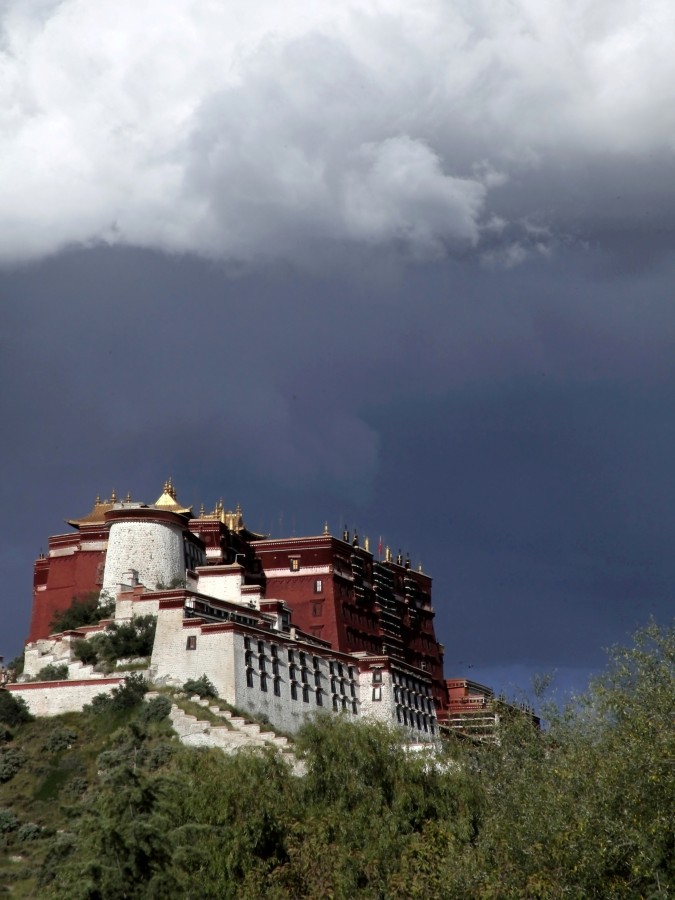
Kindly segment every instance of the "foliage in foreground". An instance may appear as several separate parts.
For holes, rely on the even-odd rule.
[[[18,847],[19,828],[27,823],[22,852],[43,853],[35,895],[72,900],[169,897],[201,898],[477,898],[481,900],[508,898],[668,898],[675,888],[675,629],[663,632],[652,625],[638,634],[634,648],[614,650],[607,674],[593,684],[584,700],[551,716],[550,730],[539,734],[521,717],[505,724],[499,745],[473,746],[451,742],[436,760],[403,751],[395,734],[384,728],[327,717],[304,729],[295,748],[306,759],[307,775],[296,779],[275,752],[228,755],[184,748],[170,737],[164,697],[116,710],[105,716],[81,716],[78,728],[106,726],[116,717],[120,727],[106,739],[84,784],[64,783],[57,800],[68,812],[64,833],[49,833],[39,818],[30,824],[4,793],[14,781],[0,787],[4,840]],[[91,745],[91,740],[65,734],[52,745],[61,765]],[[22,729],[38,728],[37,722],[18,727],[13,743],[20,741]],[[14,780],[25,777],[27,762]]]
[[[115,604],[114,599],[104,596],[100,596],[98,592],[91,592],[81,597],[74,597],[70,606],[64,610],[57,611],[54,615],[50,624],[50,633],[58,633],[73,630],[82,627],[96,624],[100,621],[114,615]]]

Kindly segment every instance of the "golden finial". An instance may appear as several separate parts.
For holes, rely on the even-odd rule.
[[[204,518],[205,514],[205,508],[203,502],[200,506],[200,510],[199,515],[200,518]]]
[[[422,562],[420,561],[418,565],[418,571],[419,573],[423,573],[423,571]]]
[[[330,534],[328,522],[326,520],[323,527],[323,535],[328,535]]]
[[[101,504],[101,500],[100,495],[97,495],[95,501],[95,505],[99,505]]]
[[[367,535],[364,539],[364,548],[366,552],[370,552],[370,545],[369,538]]]
[[[242,513],[242,509],[240,503],[237,503],[236,508],[236,514],[240,516]]]
[[[386,546],[385,551],[385,562],[392,562],[392,557],[391,550],[389,546]]]
[[[127,503],[128,503],[132,502],[132,498],[131,493],[132,492],[128,491],[124,502]]]
[[[111,496],[111,501],[114,505],[115,501],[116,503],[117,497],[115,489],[113,489]]]

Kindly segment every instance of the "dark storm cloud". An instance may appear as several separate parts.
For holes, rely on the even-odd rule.
[[[3,596],[4,650],[16,649],[27,627],[32,559],[49,534],[64,530],[63,519],[87,511],[96,493],[129,491],[151,503],[168,473],[173,475],[186,502],[242,502],[250,527],[276,533],[317,533],[326,517],[336,533],[345,524],[412,554],[435,578],[438,635],[447,647],[447,670],[484,678],[556,668],[584,673],[601,663],[600,648],[624,637],[651,614],[669,618],[675,574],[671,560],[675,487],[671,463],[674,425],[672,267],[666,265],[612,279],[587,251],[565,251],[561,258],[505,271],[459,263],[411,268],[372,259],[355,273],[323,277],[279,269],[233,278],[217,266],[141,252],[100,250],[67,254],[34,268],[3,275],[3,381],[13,388],[3,394],[3,421],[11,422],[12,439],[2,444],[3,488],[3,507],[14,512],[6,521],[3,562],[11,588]]]

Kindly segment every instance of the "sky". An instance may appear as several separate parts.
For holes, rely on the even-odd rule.
[[[170,475],[184,504],[242,506],[248,527],[274,536],[352,530],[407,553],[433,577],[437,638],[444,643],[446,676],[468,676],[511,694],[529,691],[533,675],[554,672],[559,691],[580,690],[605,663],[605,647],[624,642],[651,618],[672,624],[675,580],[675,440],[675,102],[674,7],[660,0],[386,0],[233,3],[196,0],[4,0],[0,4],[0,312],[1,530],[0,654],[17,654],[29,627],[33,561],[48,539],[113,491],[153,503]]]

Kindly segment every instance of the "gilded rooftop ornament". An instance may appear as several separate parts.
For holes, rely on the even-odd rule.
[[[192,515],[192,507],[184,507],[176,500],[176,492],[170,477],[164,484],[164,490],[162,494],[153,505],[156,508],[176,513],[182,515]]]

